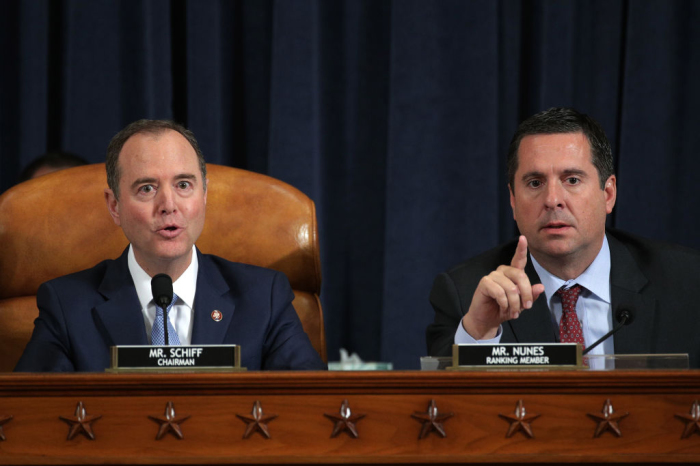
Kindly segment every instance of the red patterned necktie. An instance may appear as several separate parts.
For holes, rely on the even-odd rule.
[[[556,292],[561,298],[563,312],[560,322],[560,341],[563,343],[580,343],[585,349],[585,343],[581,325],[576,312],[576,304],[580,293],[583,288],[579,285],[575,285],[568,289],[561,288]]]

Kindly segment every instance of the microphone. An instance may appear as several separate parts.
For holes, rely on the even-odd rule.
[[[168,347],[169,343],[167,314],[166,310],[173,298],[173,285],[171,277],[163,272],[152,277],[151,287],[154,300],[157,306],[161,307],[163,310],[164,338],[165,344]]]
[[[586,355],[594,348],[614,334],[618,331],[624,326],[632,323],[634,319],[634,313],[631,306],[623,305],[618,308],[618,309],[615,315],[616,320],[618,323],[613,329],[583,351],[581,355]]]

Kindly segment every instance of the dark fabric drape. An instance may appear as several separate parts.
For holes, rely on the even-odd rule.
[[[609,224],[646,236],[699,247],[700,200],[692,184],[700,161],[694,152],[700,145],[697,78],[700,65],[700,3],[692,1],[550,1],[310,0],[140,0],[10,0],[0,2],[0,190],[9,188],[28,161],[48,150],[68,150],[96,163],[102,161],[109,138],[130,121],[140,118],[174,118],[193,129],[209,162],[264,172],[296,186],[316,201],[320,226],[324,283],[322,291],[330,360],[337,359],[340,346],[359,353],[364,359],[390,361],[398,368],[418,368],[418,357],[425,354],[424,328],[433,318],[427,297],[435,274],[515,235],[504,172],[505,149],[519,120],[550,106],[572,106],[600,120],[617,154],[618,204]]]

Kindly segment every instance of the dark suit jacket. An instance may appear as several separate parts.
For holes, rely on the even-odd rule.
[[[615,354],[659,353],[689,353],[691,367],[700,367],[700,314],[694,292],[700,289],[700,252],[679,246],[647,240],[611,229],[606,232],[611,253],[611,297],[613,313],[623,306],[634,311],[634,321],[620,330],[614,337]],[[457,326],[468,309],[480,279],[503,264],[510,264],[518,241],[513,241],[467,261],[436,277],[429,299],[435,311],[435,318],[426,331],[428,354],[436,356],[450,356]],[[504,322],[501,343],[556,342],[556,334],[546,300],[543,293],[529,310],[524,311],[518,319]],[[525,270],[532,284],[541,282],[529,259]]]
[[[40,285],[37,296],[39,313],[32,336],[15,370],[20,371],[103,371],[110,363],[110,345],[148,345],[141,306],[128,268],[127,250],[118,259],[105,261],[90,269],[55,279]],[[237,344],[241,346],[242,365],[250,370],[269,369],[326,369],[307,337],[292,305],[293,293],[285,275],[268,269],[232,262],[197,251],[199,264],[193,316],[192,344]],[[219,310],[224,316],[219,323],[210,318],[212,310]]]

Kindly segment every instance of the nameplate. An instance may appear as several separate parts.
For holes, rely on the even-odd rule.
[[[228,371],[247,370],[241,367],[240,358],[240,345],[193,345],[189,346],[111,346],[111,367],[107,371],[176,371],[180,370],[195,371]]]
[[[453,345],[453,366],[449,369],[530,368],[578,368],[583,367],[581,346],[574,343],[549,343],[545,344],[499,344],[495,345],[475,344]]]

